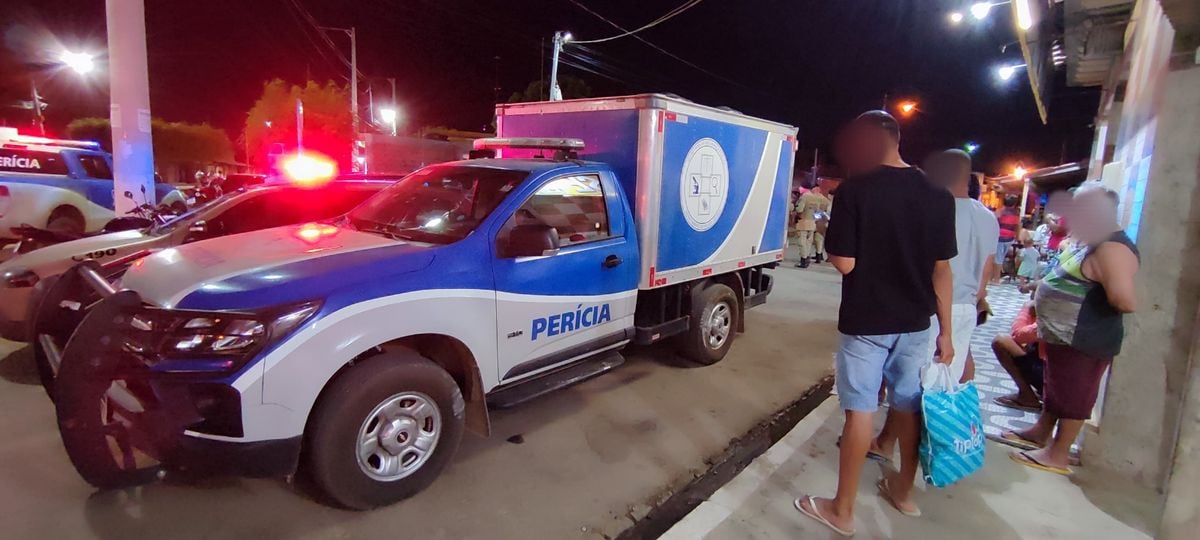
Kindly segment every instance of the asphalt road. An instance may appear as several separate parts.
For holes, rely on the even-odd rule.
[[[37,383],[29,349],[0,340],[0,527],[5,538],[316,538],[599,538],[616,536],[661,500],[706,468],[705,460],[720,453],[737,436],[797,398],[829,372],[837,335],[835,326],[839,276],[827,265],[806,270],[782,267],[773,272],[779,280],[769,302],[747,313],[747,332],[738,336],[730,355],[718,365],[702,368],[682,368],[668,361],[670,350],[652,347],[632,355],[624,366],[600,377],[493,416],[494,435],[487,440],[467,434],[453,464],[428,490],[398,505],[362,514],[332,509],[314,502],[301,487],[279,480],[214,479],[195,485],[156,484],[122,491],[96,492],[78,477],[66,458],[54,423],[52,406]]]

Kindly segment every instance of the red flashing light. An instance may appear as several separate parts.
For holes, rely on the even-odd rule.
[[[335,235],[338,231],[337,227],[327,224],[310,223],[300,226],[294,233],[297,238],[309,243],[315,243],[323,238]]]
[[[322,185],[332,180],[337,173],[337,166],[335,162],[327,157],[316,153],[306,152],[285,157],[280,160],[280,167],[287,179],[295,184],[305,187],[314,187]]]

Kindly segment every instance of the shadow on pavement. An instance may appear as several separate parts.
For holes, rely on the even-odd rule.
[[[0,378],[16,384],[27,385],[39,385],[40,383],[34,359],[33,348],[29,346],[24,346],[10,353],[0,360]]]

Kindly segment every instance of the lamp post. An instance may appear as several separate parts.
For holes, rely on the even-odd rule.
[[[1013,77],[1018,69],[1025,68],[1027,64],[1015,64],[1011,65],[1006,65],[996,68],[996,76],[1002,81],[1008,81]]]
[[[563,99],[562,93],[558,83],[557,77],[559,60],[560,53],[565,43],[569,42],[572,38],[571,33],[559,31],[554,34],[553,41],[553,47],[549,99],[552,101],[558,101]]]

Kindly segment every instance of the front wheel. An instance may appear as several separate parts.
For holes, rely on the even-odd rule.
[[[731,347],[738,325],[739,305],[737,296],[730,287],[719,283],[713,283],[692,294],[691,322],[689,330],[680,336],[679,351],[683,357],[693,362],[704,365],[714,364],[723,359]]]
[[[352,367],[331,384],[317,405],[309,426],[307,463],[315,484],[335,503],[350,509],[364,510],[395,503],[416,494],[432,483],[453,457],[463,435],[465,404],[459,387],[446,371],[428,359],[409,351],[396,351],[374,356]]]

